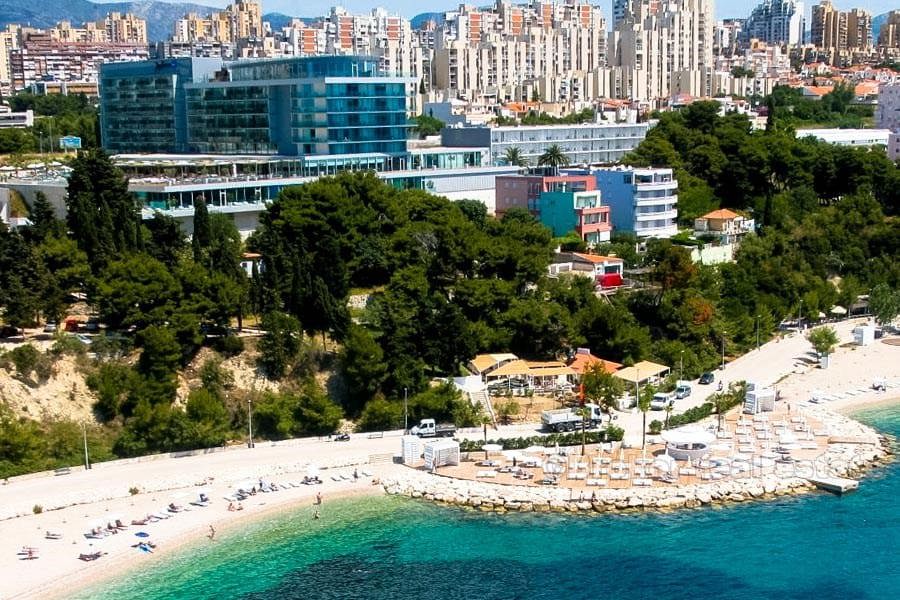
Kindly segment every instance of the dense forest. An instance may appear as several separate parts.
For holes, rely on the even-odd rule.
[[[758,326],[764,339],[801,307],[808,319],[870,291],[896,300],[900,282],[900,232],[897,167],[876,150],[845,149],[791,136],[774,116],[767,131],[752,131],[745,116],[718,116],[716,103],[696,103],[681,112],[666,114],[628,161],[676,167],[681,188],[680,208],[691,217],[722,205],[748,211],[762,224],[758,234],[744,241],[734,263],[715,267],[693,264],[687,249],[669,241],[650,241],[641,255],[624,236],[599,249],[645,267],[647,286],[603,301],[584,278],[552,279],[545,276],[557,240],[526,211],[509,211],[499,220],[474,201],[453,202],[417,190],[395,190],[370,174],[344,174],[285,190],[262,217],[259,229],[243,244],[230,218],[197,204],[194,235],[189,241],[175,220],[160,213],[143,223],[122,175],[101,151],[83,151],[72,165],[66,223],[57,221],[44,198],[31,207],[31,226],[14,232],[0,227],[0,305],[6,322],[20,327],[62,317],[75,296],[84,295],[108,329],[91,345],[91,355],[62,335],[46,356],[24,345],[0,358],[18,377],[39,381],[56,355],[76,353],[97,397],[96,416],[103,425],[91,429],[92,450],[104,458],[217,445],[243,436],[248,401],[252,401],[256,434],[268,439],[333,432],[342,417],[354,419],[361,430],[400,426],[405,393],[410,397],[410,418],[433,417],[471,426],[482,418],[448,385],[431,386],[432,378],[458,374],[466,361],[481,351],[510,351],[528,358],[558,358],[583,345],[601,357],[628,364],[646,358],[673,365],[683,359],[685,377],[693,377],[719,363],[722,343],[732,357],[754,346]],[[0,476],[78,461],[77,425],[17,420],[7,411],[0,414]],[[232,329],[248,319],[260,322],[265,333],[257,343],[259,374],[280,383],[277,392],[256,392],[250,397],[234,394],[221,359],[244,352],[245,340]],[[176,376],[205,345],[217,352],[201,366],[201,385],[176,402]],[[248,277],[238,264],[245,249],[263,256]],[[366,309],[348,309],[350,292],[370,294]],[[342,385],[326,391],[315,375],[331,371]]]

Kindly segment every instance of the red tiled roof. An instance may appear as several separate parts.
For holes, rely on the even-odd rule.
[[[710,219],[733,219],[741,216],[740,215],[728,209],[718,209],[702,216],[701,218]]]
[[[592,365],[596,363],[602,363],[604,370],[608,373],[612,374],[622,367],[622,364],[607,360],[602,359],[592,354],[576,354],[574,358],[570,361],[568,366],[577,373],[582,374]]]
[[[575,253],[575,256],[592,263],[596,264],[600,264],[608,262],[624,262],[622,258],[598,255],[594,255],[579,253]]]

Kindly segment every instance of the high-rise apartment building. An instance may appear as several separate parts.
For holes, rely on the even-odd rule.
[[[844,51],[847,47],[847,14],[836,9],[830,0],[822,0],[819,4],[812,7],[810,27],[810,40],[811,44],[822,50]]]
[[[786,44],[792,46],[802,44],[805,31],[804,3],[793,0],[764,0],[754,8],[744,25],[742,35],[745,40],[756,39],[771,44]]]
[[[11,57],[12,52],[19,47],[20,33],[21,28],[17,25],[8,25],[5,30],[0,31],[0,92],[9,92],[12,78]]]
[[[251,38],[263,38],[265,34],[262,19],[262,6],[257,0],[237,0],[232,4],[227,6],[223,11],[203,16],[191,12],[176,22],[172,41],[179,42],[205,42],[236,43],[240,40]]]
[[[114,12],[108,14],[104,20],[97,22],[98,27],[101,23],[106,31],[106,38],[108,42],[119,44],[148,44],[147,21],[130,14],[123,14]]]
[[[564,3],[537,2],[523,6],[512,5],[506,0],[498,0],[490,10],[462,6],[437,28],[434,38],[435,49],[431,68],[434,88],[465,99],[528,100],[535,96],[550,102],[568,102],[589,100],[591,95],[584,87],[585,74],[597,73],[606,67],[606,22],[599,8],[575,1]]]
[[[878,41],[878,45],[887,48],[900,49],[900,10],[894,10],[889,12],[887,17],[880,30]]]
[[[612,64],[618,69],[615,96],[642,100],[664,98],[683,93],[695,96],[710,96],[714,64],[715,24],[712,0],[670,0],[662,2],[651,0],[632,0],[630,14],[616,27],[611,46]]]
[[[872,44],[872,16],[870,12],[858,8],[854,8],[847,13],[847,50],[866,50],[870,48]]]

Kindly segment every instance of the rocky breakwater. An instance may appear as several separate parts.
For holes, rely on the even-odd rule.
[[[823,415],[834,438],[846,441],[830,444],[816,459],[787,464],[780,464],[775,468],[753,470],[722,480],[683,485],[662,485],[658,482],[652,487],[632,487],[619,489],[550,487],[508,485],[448,477],[411,469],[403,469],[381,480],[386,493],[431,501],[436,503],[493,512],[567,512],[600,513],[618,511],[660,511],[744,502],[809,492],[816,488],[807,478],[823,476],[836,477],[854,477],[888,459],[891,453],[888,442],[873,430],[846,417],[830,413]]]

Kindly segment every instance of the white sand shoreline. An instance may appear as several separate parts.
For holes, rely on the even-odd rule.
[[[0,487],[0,519],[0,572],[16,576],[0,578],[0,599],[63,597],[102,581],[120,577],[134,568],[146,568],[188,544],[200,542],[211,524],[220,532],[311,503],[317,491],[324,493],[325,501],[343,495],[380,494],[385,490],[368,482],[331,481],[331,473],[352,473],[355,464],[383,480],[406,474],[410,469],[384,460],[401,450],[398,437],[370,439],[360,434],[348,442],[330,442],[319,439],[302,440],[282,445],[259,444],[253,449],[245,448],[186,457],[99,465],[91,471],[73,470],[72,475],[22,477]],[[796,372],[775,384],[785,401],[845,415],[883,403],[900,403],[900,389],[894,387],[881,394],[868,390],[874,377],[900,381],[900,347],[878,343],[864,348],[839,347],[826,371],[806,364],[809,343],[798,337],[771,343],[727,368],[721,377],[729,381],[743,379],[770,382],[797,366]],[[146,526],[159,551],[146,555],[131,547],[137,526],[97,542],[95,546],[109,553],[97,561],[85,563],[77,559],[91,541],[84,538],[93,521],[118,514],[124,522],[164,508],[174,497],[179,504],[188,504],[186,493],[196,494],[201,484],[207,481],[212,505],[178,514],[173,518]],[[229,513],[223,496],[234,490],[238,482],[261,478],[273,482],[301,481],[308,463],[323,467],[323,486],[307,486],[254,496],[242,512]],[[20,560],[18,552],[24,546],[37,547],[37,560]],[[836,398],[817,405],[807,404],[814,391]],[[847,341],[852,323],[844,323],[838,329],[843,341]],[[47,529],[63,533],[62,540],[44,540]],[[30,513],[36,503],[46,508],[42,514]],[[130,497],[129,487],[139,487],[143,493]]]

